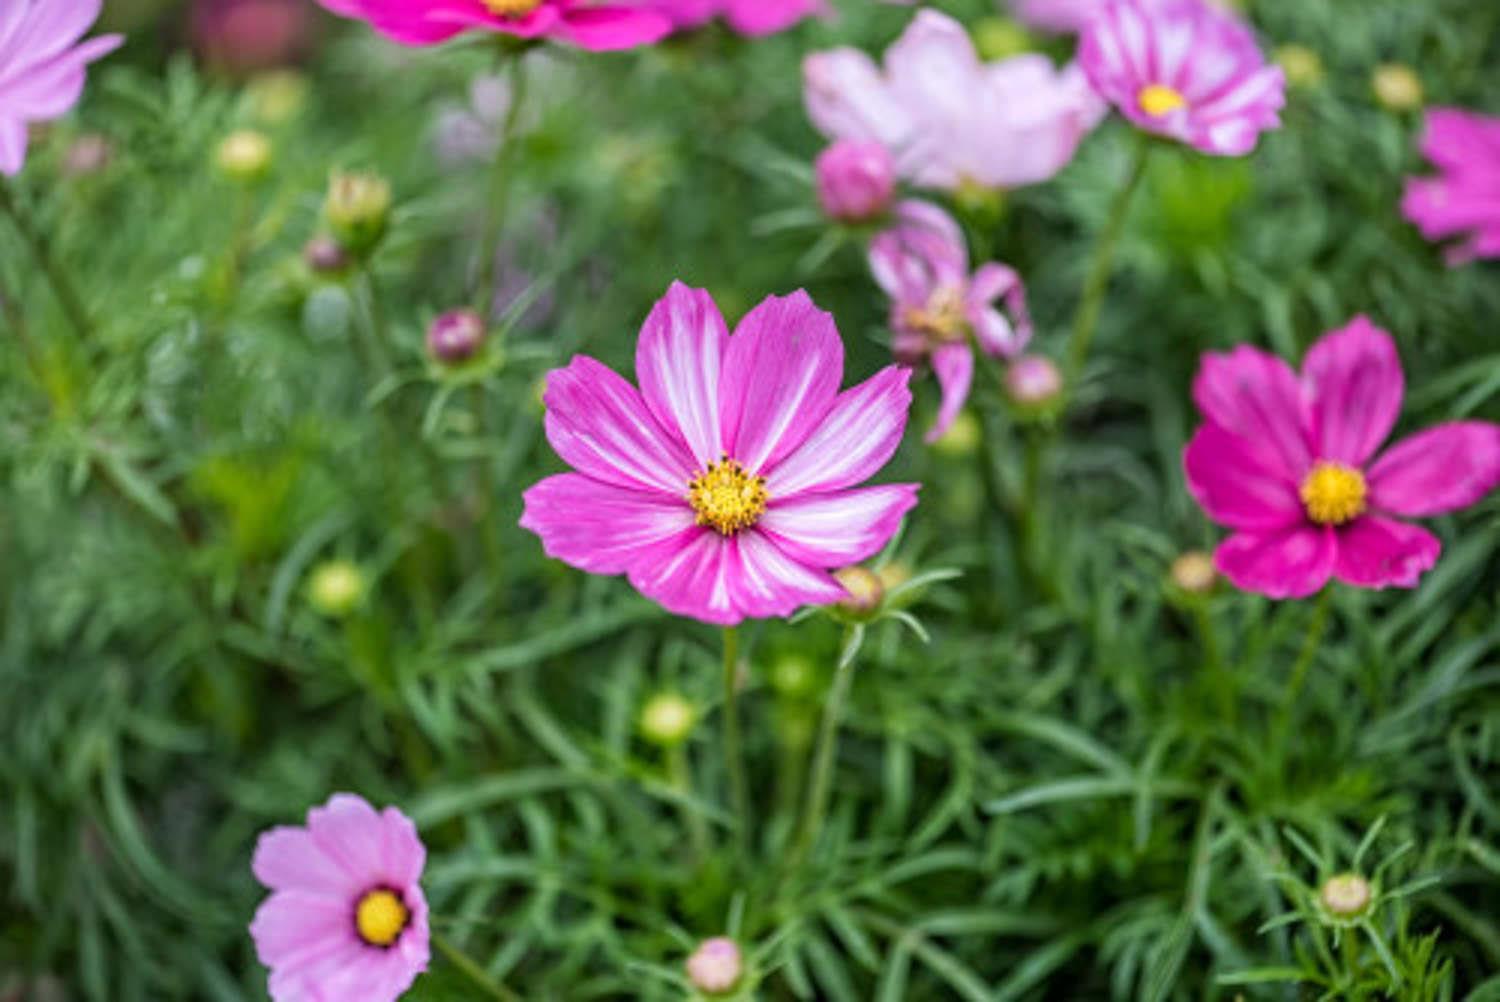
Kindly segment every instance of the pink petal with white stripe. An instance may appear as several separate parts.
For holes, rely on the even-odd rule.
[[[825,495],[809,495],[772,505],[759,525],[789,557],[800,563],[828,567],[838,567],[856,563],[877,553],[894,534],[904,516],[917,502],[917,484],[900,484],[871,487]]]
[[[663,299],[654,306],[642,329],[636,352],[636,373],[645,402],[663,427],[679,429],[700,469],[721,458],[725,448],[720,428],[719,391],[722,369],[729,338],[727,327],[709,293],[674,282]]]
[[[866,481],[888,462],[902,440],[911,401],[910,370],[900,366],[889,366],[868,380],[840,394],[831,410],[805,442],[767,473],[768,489],[774,499],[789,499],[808,493],[838,490]]]

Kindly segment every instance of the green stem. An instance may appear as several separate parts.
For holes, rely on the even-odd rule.
[[[509,168],[526,90],[526,77],[523,51],[511,57],[509,103],[503,123],[491,171],[472,299],[474,308],[487,322],[491,315],[493,302],[494,270],[498,253],[498,245],[510,192]]]
[[[91,336],[91,325],[86,311],[67,274],[60,266],[52,253],[48,239],[18,204],[9,182],[0,176],[0,211],[8,216],[30,251],[33,258],[50,283],[64,313],[81,340],[87,343]]]
[[[806,806],[790,858],[790,868],[795,870],[807,856],[824,822],[831,785],[839,732],[853,678],[855,658],[863,635],[863,626],[850,626],[846,630],[833,681],[825,706],[809,782]]]
[[[1223,659],[1218,642],[1208,600],[1202,596],[1192,596],[1192,610],[1204,659],[1205,669],[1213,681],[1223,718],[1231,727],[1237,722],[1237,710],[1235,678],[1231,666]]]
[[[1096,330],[1113,269],[1115,255],[1133,197],[1142,180],[1153,144],[1152,138],[1143,132],[1133,153],[1126,180],[1114,196],[1105,225],[1098,239],[1073,325],[1066,374],[1069,388],[1076,387],[1087,360],[1090,346]]]
[[[430,934],[432,942],[444,956],[490,998],[508,1002],[522,1002],[522,997],[488,975],[480,965],[440,933],[434,931]]]
[[[367,310],[371,343],[382,375],[390,373],[392,366],[393,346],[384,306],[372,265],[367,260],[361,264],[359,273]]]
[[[1284,745],[1290,726],[1295,704],[1300,695],[1310,668],[1327,627],[1331,609],[1332,586],[1325,586],[1317,602],[1297,660],[1294,664],[1283,696],[1273,746],[1280,750]]]
[[[737,859],[743,865],[747,859],[749,816],[749,792],[743,757],[737,704],[738,682],[738,632],[736,627],[726,627],[723,631],[723,652],[722,671],[724,691],[724,720],[723,747],[726,770],[730,780]]]
[[[680,808],[688,831],[694,860],[700,862],[706,857],[708,849],[708,830],[702,814],[687,801],[693,794],[692,770],[685,747],[679,743],[666,750],[666,763],[670,784],[686,799]]]

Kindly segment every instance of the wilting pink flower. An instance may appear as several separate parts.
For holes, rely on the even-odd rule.
[[[820,202],[826,214],[833,219],[848,222],[857,222],[874,218],[885,211],[894,195],[896,186],[895,168],[888,149],[879,143],[839,140],[823,151],[816,160],[816,182]]]
[[[721,17],[738,34],[755,37],[769,35],[788,29],[807,17],[825,12],[826,4],[821,0],[655,0],[649,5],[670,18],[678,30],[699,27],[716,16]]]
[[[1422,153],[1440,170],[1436,177],[1408,179],[1401,210],[1430,241],[1459,236],[1467,237],[1449,256],[1454,264],[1480,257],[1500,257],[1500,118],[1485,116],[1454,108],[1434,108],[1428,112],[1421,144]]]
[[[0,5],[0,172],[14,176],[23,168],[28,142],[28,125],[56,119],[67,113],[79,100],[84,85],[86,65],[120,46],[122,39],[117,35],[102,36],[79,43],[81,37],[99,16],[102,0],[5,0]]]
[[[970,335],[988,355],[1016,358],[1030,339],[1031,328],[1022,281],[1012,268],[989,262],[970,275],[966,242],[956,222],[945,211],[930,203],[910,199],[896,206],[896,224],[874,237],[868,256],[874,277],[891,300],[890,321],[896,358],[907,364],[929,361],[943,393],[937,420],[926,436],[928,443],[942,436],[959,413],[968,396],[975,368]],[[1002,299],[1010,318],[995,306]]]
[[[1404,390],[1403,372],[1391,337],[1360,316],[1344,328],[1325,335],[1307,352],[1300,378],[1282,359],[1244,345],[1227,354],[1206,354],[1194,384],[1194,397],[1205,420],[1183,453],[1189,490],[1212,519],[1236,532],[1214,554],[1217,568],[1238,587],[1277,598],[1304,597],[1320,590],[1331,577],[1362,588],[1413,587],[1441,554],[1437,537],[1397,518],[1434,516],[1474,504],[1500,481],[1500,426],[1479,420],[1445,423],[1408,437],[1371,460],[1397,421]]]
[[[965,184],[1010,188],[1047,181],[1071,161],[1080,140],[1097,122],[1105,108],[1074,65],[1059,72],[1045,56],[1028,54],[989,64],[980,61],[969,35],[957,21],[934,10],[920,10],[901,37],[886,52],[883,72],[865,53],[847,47],[814,54],[804,61],[804,97],[810,120],[828,138],[880,142],[893,152],[900,175],[923,187],[951,190]]]
[[[308,813],[306,827],[278,827],[261,834],[252,863],[255,877],[273,892],[259,908],[250,928],[260,961],[271,969],[269,992],[275,1002],[354,1000],[361,1002],[394,1002],[427,966],[429,958],[428,908],[419,882],[425,863],[425,850],[410,819],[392,806],[379,813],[358,795],[339,794]]]
[[[741,321],[732,337],[709,293],[675,283],[646,319],[637,347],[636,370],[640,390],[591,357],[579,356],[549,376],[545,397],[547,439],[576,471],[549,477],[526,491],[522,525],[540,536],[547,554],[593,574],[625,574],[634,587],[672,612],[727,626],[749,617],[785,616],[804,604],[832,604],[845,594],[828,571],[867,558],[885,545],[916,500],[917,484],[856,487],[886,464],[901,440],[910,402],[908,370],[893,366],[840,394],[844,349],[831,315],[817,309],[804,292],[767,299]]]
[[[658,41],[673,29],[670,20],[656,12],[627,5],[596,5],[586,0],[317,0],[322,6],[340,15],[368,21],[376,30],[402,44],[418,46],[437,44],[468,30],[496,32],[526,39],[552,39],[596,51],[630,48]]]
[[[1081,38],[1078,58],[1094,87],[1139,128],[1184,142],[1203,152],[1223,156],[1247,155],[1254,147],[1261,132],[1280,126],[1279,112],[1284,103],[1284,74],[1280,66],[1267,64],[1250,29],[1238,17],[1199,0],[1107,0],[1097,16],[1088,21]]]

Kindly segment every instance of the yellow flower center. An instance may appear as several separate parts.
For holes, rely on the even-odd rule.
[[[492,13],[498,16],[513,18],[521,18],[531,13],[542,4],[542,0],[482,0],[485,7]]]
[[[963,297],[960,290],[949,286],[935,291],[924,307],[911,307],[906,309],[902,316],[903,323],[914,332],[927,335],[939,341],[952,341],[961,339],[965,332],[966,320]]]
[[[1367,485],[1364,475],[1360,471],[1336,462],[1320,461],[1314,465],[1301,484],[1299,493],[1309,519],[1324,525],[1342,525],[1364,512],[1366,507]]]
[[[356,911],[356,927],[359,935],[367,944],[380,947],[388,947],[394,944],[406,926],[409,919],[409,912],[400,897],[392,891],[385,889],[376,889],[365,894],[358,903]]]
[[[753,525],[764,512],[769,499],[764,478],[752,476],[736,461],[724,456],[720,462],[710,463],[706,470],[689,482],[688,501],[696,513],[698,525],[713,528],[722,535],[729,536]]]
[[[1141,89],[1137,97],[1140,109],[1149,116],[1160,117],[1172,111],[1185,107],[1187,103],[1185,97],[1174,88],[1159,84],[1151,84]]]

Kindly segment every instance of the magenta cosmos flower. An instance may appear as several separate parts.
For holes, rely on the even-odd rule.
[[[638,389],[593,358],[581,356],[550,375],[545,393],[547,437],[560,456],[578,471],[549,477],[526,491],[522,525],[540,536],[547,554],[588,572],[626,575],[633,586],[674,613],[728,626],[748,617],[785,616],[803,605],[837,602],[846,593],[829,572],[877,553],[916,501],[917,484],[855,487],[885,466],[902,438],[910,402],[908,369],[892,366],[842,394],[843,346],[831,315],[817,309],[804,292],[768,299],[745,316],[731,336],[709,293],[675,283],[647,317],[636,350]]]
[[[57,119],[67,113],[81,97],[88,64],[118,47],[123,39],[118,35],[101,36],[82,42],[78,41],[99,16],[102,0],[4,0],[0,5],[0,172],[13,176],[25,165],[29,124]]]
[[[668,17],[679,30],[699,27],[718,16],[737,34],[754,37],[770,35],[790,28],[807,17],[822,13],[827,9],[823,0],[656,0],[651,6]]]
[[[987,354],[1014,359],[1030,340],[1031,328],[1023,285],[1015,270],[992,261],[970,274],[966,242],[956,222],[942,209],[924,201],[908,200],[895,207],[896,224],[874,237],[868,254],[873,275],[891,301],[890,321],[896,358],[907,364],[929,361],[940,386],[942,397],[938,416],[926,439],[933,442],[947,430],[967,400],[975,367],[970,335]],[[1013,321],[995,306],[1001,300]]]
[[[1211,519],[1236,531],[1214,554],[1217,568],[1238,587],[1277,598],[1302,598],[1320,590],[1331,577],[1362,588],[1413,587],[1440,555],[1440,541],[1428,531],[1399,518],[1433,516],[1474,504],[1500,481],[1500,426],[1475,420],[1442,424],[1402,440],[1371,460],[1398,420],[1405,378],[1391,337],[1360,316],[1343,329],[1326,334],[1308,351],[1300,378],[1283,360],[1251,347],[1205,356],[1194,385],[1194,397],[1205,421],[1184,451],[1184,463],[1189,489]]]
[[[883,72],[865,53],[847,47],[814,54],[804,62],[804,97],[810,120],[828,138],[880,142],[892,151],[901,176],[923,187],[952,190],[966,184],[1006,189],[1047,181],[1070,162],[1082,137],[1096,124],[1105,109],[1075,66],[1060,71],[1043,55],[1023,55],[990,64],[981,62],[965,29],[951,17],[930,9],[919,11],[903,34],[886,52]]]
[[[1450,262],[1458,264],[1480,257],[1500,257],[1500,118],[1485,116],[1454,108],[1433,108],[1427,115],[1420,150],[1441,172],[1435,177],[1408,180],[1401,210],[1429,240],[1441,240],[1457,236],[1468,237],[1450,253]]]
[[[598,51],[630,48],[658,41],[673,29],[670,20],[656,12],[627,5],[597,5],[586,0],[317,0],[322,6],[340,15],[366,21],[383,34],[400,43],[415,46],[435,45],[468,30],[497,32],[525,39],[547,39],[568,42],[581,48]]]
[[[1284,75],[1280,66],[1267,64],[1249,28],[1234,15],[1199,0],[1106,0],[1098,15],[1088,21],[1081,36],[1079,59],[1093,86],[1139,128],[1186,143],[1205,153],[1224,156],[1246,155],[1254,148],[1261,132],[1278,127],[1284,96]]]
[[[261,904],[250,927],[260,961],[271,969],[269,992],[274,1002],[394,1002],[426,968],[429,960],[428,907],[418,882],[425,864],[425,850],[410,819],[392,806],[379,813],[359,796],[340,794],[308,812],[306,827],[278,827],[261,834],[253,860],[253,873],[273,893]]]

